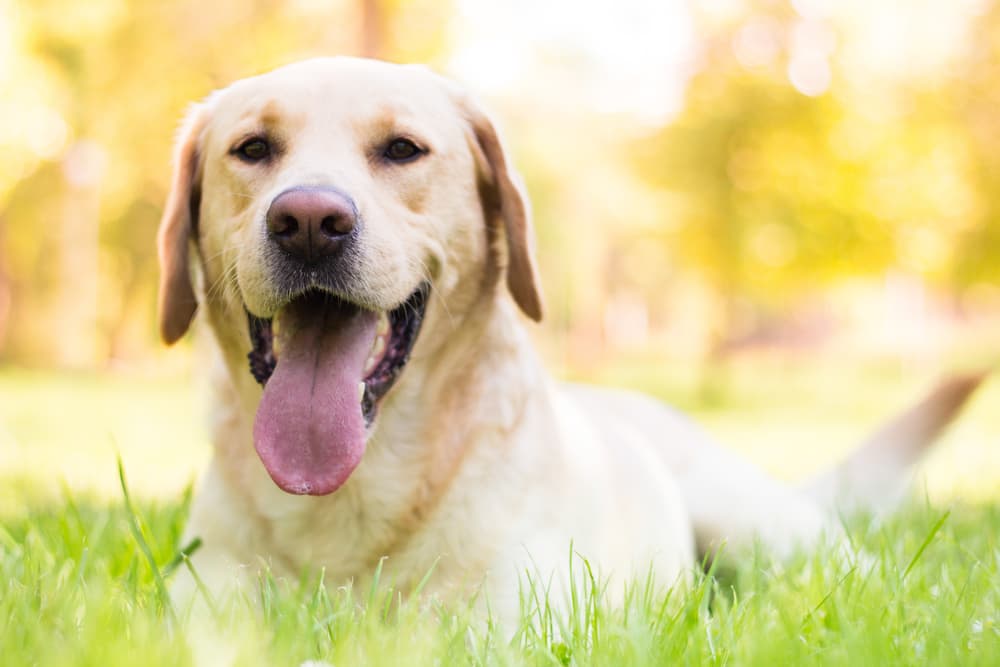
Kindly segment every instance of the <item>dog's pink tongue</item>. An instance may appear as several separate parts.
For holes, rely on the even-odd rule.
[[[323,495],[333,492],[343,484],[359,463],[365,448],[365,424],[358,392],[364,364],[376,334],[377,315],[325,298],[307,298],[289,305],[280,316],[277,366],[265,385],[254,423],[254,438],[256,451],[274,482],[287,493]]]

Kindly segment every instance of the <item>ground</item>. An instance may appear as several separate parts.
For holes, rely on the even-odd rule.
[[[334,665],[801,664],[1000,664],[1000,493],[1000,410],[1000,386],[994,381],[976,400],[925,466],[927,474],[913,502],[888,522],[853,516],[846,524],[862,559],[842,559],[825,548],[776,564],[763,555],[727,563],[699,577],[692,591],[668,594],[636,581],[623,608],[605,603],[599,581],[580,589],[568,617],[556,617],[545,608],[542,584],[525,594],[525,624],[511,642],[458,609],[443,608],[428,599],[400,600],[385,581],[359,597],[336,582],[263,580],[249,598],[222,610],[218,632],[174,615],[163,587],[173,570],[186,565],[177,550],[189,498],[185,490],[209,454],[198,416],[203,401],[184,373],[150,377],[133,372],[69,375],[9,368],[0,370],[0,647],[4,665],[193,665],[193,653],[215,664],[290,665],[321,658]],[[638,387],[681,406],[716,435],[782,477],[797,478],[836,458],[885,416],[918,396],[934,375],[893,363],[845,364],[757,358],[738,362],[708,380],[674,364],[668,374],[641,360],[577,371],[573,377]],[[120,454],[130,496],[125,497],[115,456]]]

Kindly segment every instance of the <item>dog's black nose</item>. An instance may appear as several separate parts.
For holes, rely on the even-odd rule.
[[[287,189],[273,200],[266,215],[266,224],[269,237],[289,254],[306,263],[316,262],[336,253],[358,225],[358,215],[353,200],[333,188],[302,188]]]

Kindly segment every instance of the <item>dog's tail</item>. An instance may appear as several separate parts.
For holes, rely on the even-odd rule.
[[[843,462],[807,481],[803,488],[806,494],[822,507],[843,511],[864,508],[875,510],[892,508],[901,500],[910,483],[909,469],[957,416],[970,397],[990,373],[990,369],[950,376],[940,382],[919,402],[889,421],[853,451]]]

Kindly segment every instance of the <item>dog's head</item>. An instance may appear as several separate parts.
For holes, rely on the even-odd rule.
[[[249,372],[264,386],[254,425],[255,448],[273,480],[285,491],[321,495],[338,489],[359,463],[380,402],[402,372],[434,299],[450,310],[473,299],[500,298],[490,279],[505,271],[510,294],[526,315],[538,321],[542,312],[527,205],[491,121],[455,85],[423,68],[337,57],[308,61],[235,83],[192,109],[183,125],[176,149],[174,178],[159,233],[161,273],[159,313],[162,337],[174,343],[188,328],[198,302],[187,265],[193,244],[204,277],[201,297],[210,310],[210,321],[222,345],[243,345],[250,358]]]

